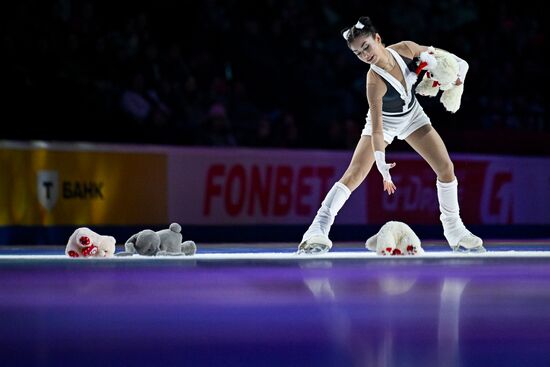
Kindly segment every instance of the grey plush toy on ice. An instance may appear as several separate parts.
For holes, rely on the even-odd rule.
[[[184,255],[189,256],[195,254],[197,249],[196,244],[192,241],[188,241],[182,242],[181,227],[178,223],[172,223],[169,228],[155,232],[151,230],[144,230],[130,237],[125,244],[125,252],[117,253],[116,256],[129,256],[136,254],[146,256],[180,256]]]
[[[160,249],[156,256],[177,255],[194,255],[197,249],[196,245],[194,241],[189,241],[182,242],[181,226],[177,223],[172,223],[169,228],[156,232],[160,238]]]

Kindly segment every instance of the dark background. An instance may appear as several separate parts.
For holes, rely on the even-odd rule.
[[[362,63],[348,50],[339,30],[353,25],[361,15],[371,16],[386,45],[405,40],[446,49],[465,59],[470,64],[461,109],[455,114],[446,113],[438,100],[421,97],[422,104],[451,151],[460,152],[535,155],[550,155],[549,125],[546,120],[546,102],[542,89],[546,84],[542,2],[460,1],[456,0],[367,2],[363,1],[286,1],[266,0],[250,2],[230,0],[180,1],[27,1],[11,1],[2,6],[3,117],[0,139],[82,141],[161,144],[188,146],[238,146],[331,149],[353,149],[360,136],[368,106],[365,94],[365,76],[369,66]],[[392,150],[410,150],[406,144],[398,141],[392,145]]]

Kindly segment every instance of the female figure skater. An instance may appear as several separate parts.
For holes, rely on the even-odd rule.
[[[340,180],[336,182],[326,196],[312,223],[304,235],[298,249],[298,253],[322,253],[330,250],[333,244],[328,237],[331,226],[337,214],[352,193],[364,180],[374,163],[382,176],[384,189],[390,196],[397,188],[391,179],[390,170],[396,163],[387,164],[385,160],[385,149],[395,137],[405,141],[426,160],[437,175],[436,186],[444,234],[452,250],[484,251],[482,240],[466,229],[460,217],[457,189],[458,183],[454,173],[454,167],[443,141],[431,124],[430,120],[416,99],[413,86],[416,80],[416,59],[429,48],[410,41],[404,41],[385,47],[379,35],[368,17],[361,17],[356,24],[342,33],[349,47],[361,61],[370,65],[370,69],[367,74],[367,96],[369,107],[365,125],[349,166]],[[455,56],[459,66],[457,85],[463,84],[469,65],[463,60]]]

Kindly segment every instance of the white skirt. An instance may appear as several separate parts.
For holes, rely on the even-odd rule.
[[[431,122],[418,101],[416,100],[413,106],[409,112],[402,116],[396,116],[382,115],[384,140],[386,143],[390,144],[396,136],[400,141],[405,139],[412,133],[424,125],[431,124]],[[366,123],[362,131],[362,135],[372,136],[372,122],[370,116],[370,111],[369,109],[366,119]]]

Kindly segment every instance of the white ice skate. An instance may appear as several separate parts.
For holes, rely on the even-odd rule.
[[[332,245],[332,241],[326,236],[322,235],[315,235],[303,241],[299,245],[297,253],[300,254],[322,254],[327,252],[331,249]]]
[[[468,231],[468,233],[464,236],[459,241],[456,246],[451,246],[452,250],[456,252],[463,252],[482,253],[487,251],[483,246],[483,242],[482,239]]]

